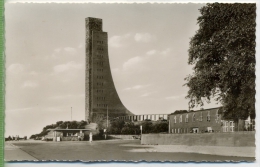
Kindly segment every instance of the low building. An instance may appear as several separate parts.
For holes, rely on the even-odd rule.
[[[221,112],[222,108],[218,107],[219,108],[204,109],[196,111],[189,112],[183,113],[174,113],[170,115],[169,116],[169,133],[194,133],[215,132],[225,132],[244,131],[245,129],[245,125],[249,125],[248,121],[242,120],[238,120],[240,121],[236,122],[233,120],[227,120],[223,119],[223,112]],[[249,120],[252,122],[254,121]]]

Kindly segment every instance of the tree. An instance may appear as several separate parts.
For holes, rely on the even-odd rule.
[[[122,134],[140,134],[140,126],[138,125],[136,125],[132,122],[126,122],[123,128],[122,129]]]
[[[208,4],[200,9],[201,16],[197,20],[199,25],[199,29],[190,41],[189,56],[188,64],[193,65],[194,73],[185,78],[187,87],[189,88],[188,94],[186,97],[190,99],[189,104],[191,108],[197,105],[203,106],[204,102],[209,102],[213,98],[222,104],[225,110],[224,115],[225,118],[231,118],[236,120],[247,118],[250,114],[253,118],[255,114],[255,62],[255,50],[256,4],[224,4],[215,3],[211,4]]]
[[[155,123],[152,127],[151,132],[153,133],[168,132],[168,122],[157,122],[159,123]]]
[[[142,127],[142,133],[151,133],[153,128],[153,123],[149,121],[144,121],[141,123]]]
[[[111,134],[121,134],[122,128],[124,127],[125,123],[123,120],[115,119],[117,120],[113,120],[111,123],[111,125],[109,131]]]
[[[178,114],[187,113],[189,111],[185,110],[174,110],[176,111],[170,114]]]

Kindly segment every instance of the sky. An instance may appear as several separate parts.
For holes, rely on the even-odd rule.
[[[177,110],[188,110],[188,99],[184,99],[189,88],[184,86],[186,76],[192,73],[192,66],[188,65],[188,51],[190,39],[198,29],[197,19],[200,14],[199,9],[205,4],[59,4],[5,3],[6,47],[6,89],[5,136],[13,135],[28,136],[40,132],[44,126],[61,121],[71,121],[71,106],[72,108],[72,119],[77,121],[84,120],[85,110],[84,97],[85,89],[84,85],[85,57],[85,17],[94,17],[103,19],[103,31],[108,32],[108,45],[111,70],[116,89],[123,104],[134,114],[169,114]],[[213,100],[210,104],[205,104],[204,108],[210,108],[220,106]]]
[[[14,2],[31,2],[36,0],[7,0],[5,11],[6,36],[6,89],[5,136],[12,135],[29,135],[39,133],[44,126],[60,120],[70,120],[70,107],[73,107],[73,119],[78,120],[84,119],[84,43],[85,39],[84,18],[89,17],[99,17],[103,19],[103,30],[107,32],[110,40],[109,55],[114,80],[120,97],[127,108],[136,114],[146,113],[163,113],[172,112],[176,109],[187,109],[187,101],[184,97],[187,92],[187,88],[183,87],[185,75],[192,73],[192,68],[187,65],[187,52],[189,39],[193,36],[198,28],[196,24],[196,19],[199,15],[198,10],[202,5],[182,5],[175,8],[176,4],[165,8],[159,7],[151,8],[123,7],[119,5],[110,5],[113,7],[94,7],[84,4],[72,5],[46,4],[42,5],[32,4],[10,4]],[[97,164],[43,163],[10,163],[5,165],[9,167],[40,166],[78,166],[82,165],[111,166],[122,165],[113,163]],[[229,166],[259,166],[259,162],[255,163],[228,163]],[[174,166],[196,165],[208,167],[208,163],[175,163]],[[140,69],[142,63],[146,65],[142,70],[132,67],[132,69],[127,71],[126,67],[130,68],[129,64],[139,63]],[[136,163],[135,166],[159,166],[161,163]],[[257,157],[259,157],[259,147],[256,148]],[[208,109],[216,103],[203,107]],[[257,31],[257,44],[259,40],[259,31]],[[161,67],[161,72],[153,69]],[[173,166],[169,162],[162,165]],[[46,0],[37,0],[37,2],[46,2]],[[259,54],[259,46],[255,49]],[[258,65],[260,60],[256,56]],[[224,165],[223,164],[209,164],[211,165]],[[149,66],[152,74],[148,72]],[[259,91],[259,85],[255,88]],[[259,67],[256,72],[258,76]],[[259,24],[259,17],[256,18]],[[257,77],[257,84],[260,79]],[[163,56],[168,56],[165,60]],[[259,105],[255,105],[257,110]],[[74,2],[82,0],[74,0]],[[131,163],[123,166],[131,165]]]

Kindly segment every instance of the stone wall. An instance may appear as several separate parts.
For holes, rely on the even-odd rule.
[[[127,140],[140,138],[140,135],[109,135],[109,139],[118,139]]]
[[[255,132],[231,132],[229,133],[214,133],[186,134],[143,134],[141,138],[141,144],[152,145],[177,145],[198,146],[218,146],[239,147],[255,147]]]

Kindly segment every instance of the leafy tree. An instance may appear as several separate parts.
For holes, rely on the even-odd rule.
[[[177,110],[174,112],[170,114],[176,114],[187,113],[189,111],[185,110]]]
[[[111,123],[111,125],[109,131],[111,134],[121,134],[122,129],[124,126],[125,122],[123,120],[115,119],[117,120],[113,120]]]
[[[140,134],[140,126],[138,125],[136,125],[132,122],[126,122],[123,128],[122,129],[122,134]]]
[[[87,122],[83,120],[79,122],[78,123],[77,129],[85,129],[85,127],[87,124]]]
[[[247,118],[250,114],[253,118],[255,114],[255,59],[255,50],[256,4],[226,4],[215,3],[211,4],[208,4],[200,9],[201,16],[197,20],[199,25],[199,29],[191,39],[190,43],[188,64],[194,65],[194,73],[184,79],[188,82],[185,84],[189,89],[188,94],[186,97],[190,99],[189,104],[191,108],[197,105],[202,106],[205,101],[208,102],[213,98],[222,104],[225,110],[224,115],[225,118],[231,118],[236,120]]]
[[[168,122],[160,122],[155,124],[154,124],[151,131],[154,133],[167,132],[168,132]]]
[[[142,133],[151,133],[153,128],[153,123],[149,121],[146,121],[142,122],[141,126],[142,124]]]

